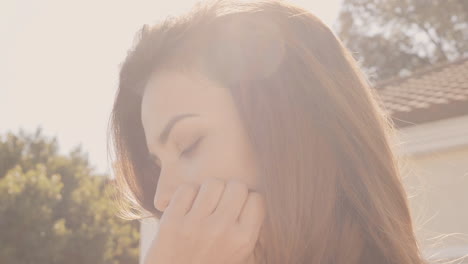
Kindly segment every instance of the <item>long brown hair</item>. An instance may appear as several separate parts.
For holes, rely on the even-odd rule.
[[[375,93],[352,57],[328,27],[308,11],[280,0],[244,1],[215,0],[198,4],[187,14],[169,18],[153,26],[144,25],[138,33],[136,45],[130,50],[121,68],[119,86],[110,120],[115,155],[115,174],[126,214],[130,218],[142,218],[148,212],[159,219],[161,213],[154,208],[153,201],[160,169],[150,161],[141,122],[140,109],[142,90],[149,76],[155,71],[192,69],[202,72],[225,87],[231,92],[261,166],[261,190],[265,197],[268,215],[262,231],[262,241],[254,253],[266,263],[374,263],[417,264],[424,263],[414,233],[406,194],[402,185],[398,162],[391,148],[394,130],[392,121],[379,106]]]

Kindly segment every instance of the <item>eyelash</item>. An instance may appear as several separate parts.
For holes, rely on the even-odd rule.
[[[201,137],[198,139],[191,145],[183,151],[181,152],[180,156],[183,157],[189,156],[189,155],[193,154],[196,149],[201,141],[204,137]],[[160,167],[156,161],[156,160],[150,157],[150,159],[149,157],[151,163],[159,168],[161,168]]]
[[[183,151],[181,152],[180,156],[190,156],[196,149],[203,138],[204,137],[201,137],[198,139],[190,146]]]

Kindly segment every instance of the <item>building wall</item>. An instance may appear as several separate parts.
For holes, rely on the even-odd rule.
[[[405,176],[404,182],[409,197],[416,233],[421,244],[429,254],[440,251],[441,256],[468,254],[468,146],[429,154],[409,157],[406,161]]]
[[[426,255],[435,258],[457,258],[468,254],[468,116],[407,128],[400,132],[402,143],[401,150],[403,182],[407,191],[412,212],[415,230],[419,241]],[[468,263],[466,259],[464,263]]]

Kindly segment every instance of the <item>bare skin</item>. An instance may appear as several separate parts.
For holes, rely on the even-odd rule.
[[[164,212],[159,224],[159,229],[145,258],[145,264],[228,263],[228,264],[253,263],[252,251],[259,238],[259,234],[265,217],[265,208],[262,196],[256,191],[258,186],[258,166],[242,122],[228,89],[223,87],[196,73],[179,73],[166,71],[153,74],[147,84],[142,102],[142,121],[149,151],[154,157],[154,162],[160,166],[161,171],[154,199],[155,208]],[[176,123],[167,138],[167,143],[163,144],[158,139],[170,119],[181,114],[190,114]]]
[[[236,181],[230,181],[226,184],[218,179],[211,178],[202,184],[199,189],[196,185],[186,184],[179,187],[161,219],[158,234],[154,239],[145,259],[144,264],[165,263],[169,264],[195,263],[200,264],[204,263],[249,264],[254,264],[252,252],[257,241],[259,233],[264,217],[264,211],[260,208],[264,208],[262,196],[255,192],[249,193],[245,185]]]

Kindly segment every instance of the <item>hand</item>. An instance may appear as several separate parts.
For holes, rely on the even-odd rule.
[[[145,264],[216,264],[220,263],[233,264],[244,263],[251,259],[265,215],[265,209],[263,197],[258,192],[249,192],[245,184],[234,181],[225,182],[220,179],[210,178],[199,187],[192,184],[185,184],[179,187],[175,192],[159,223],[159,230],[150,247],[144,261]]]

